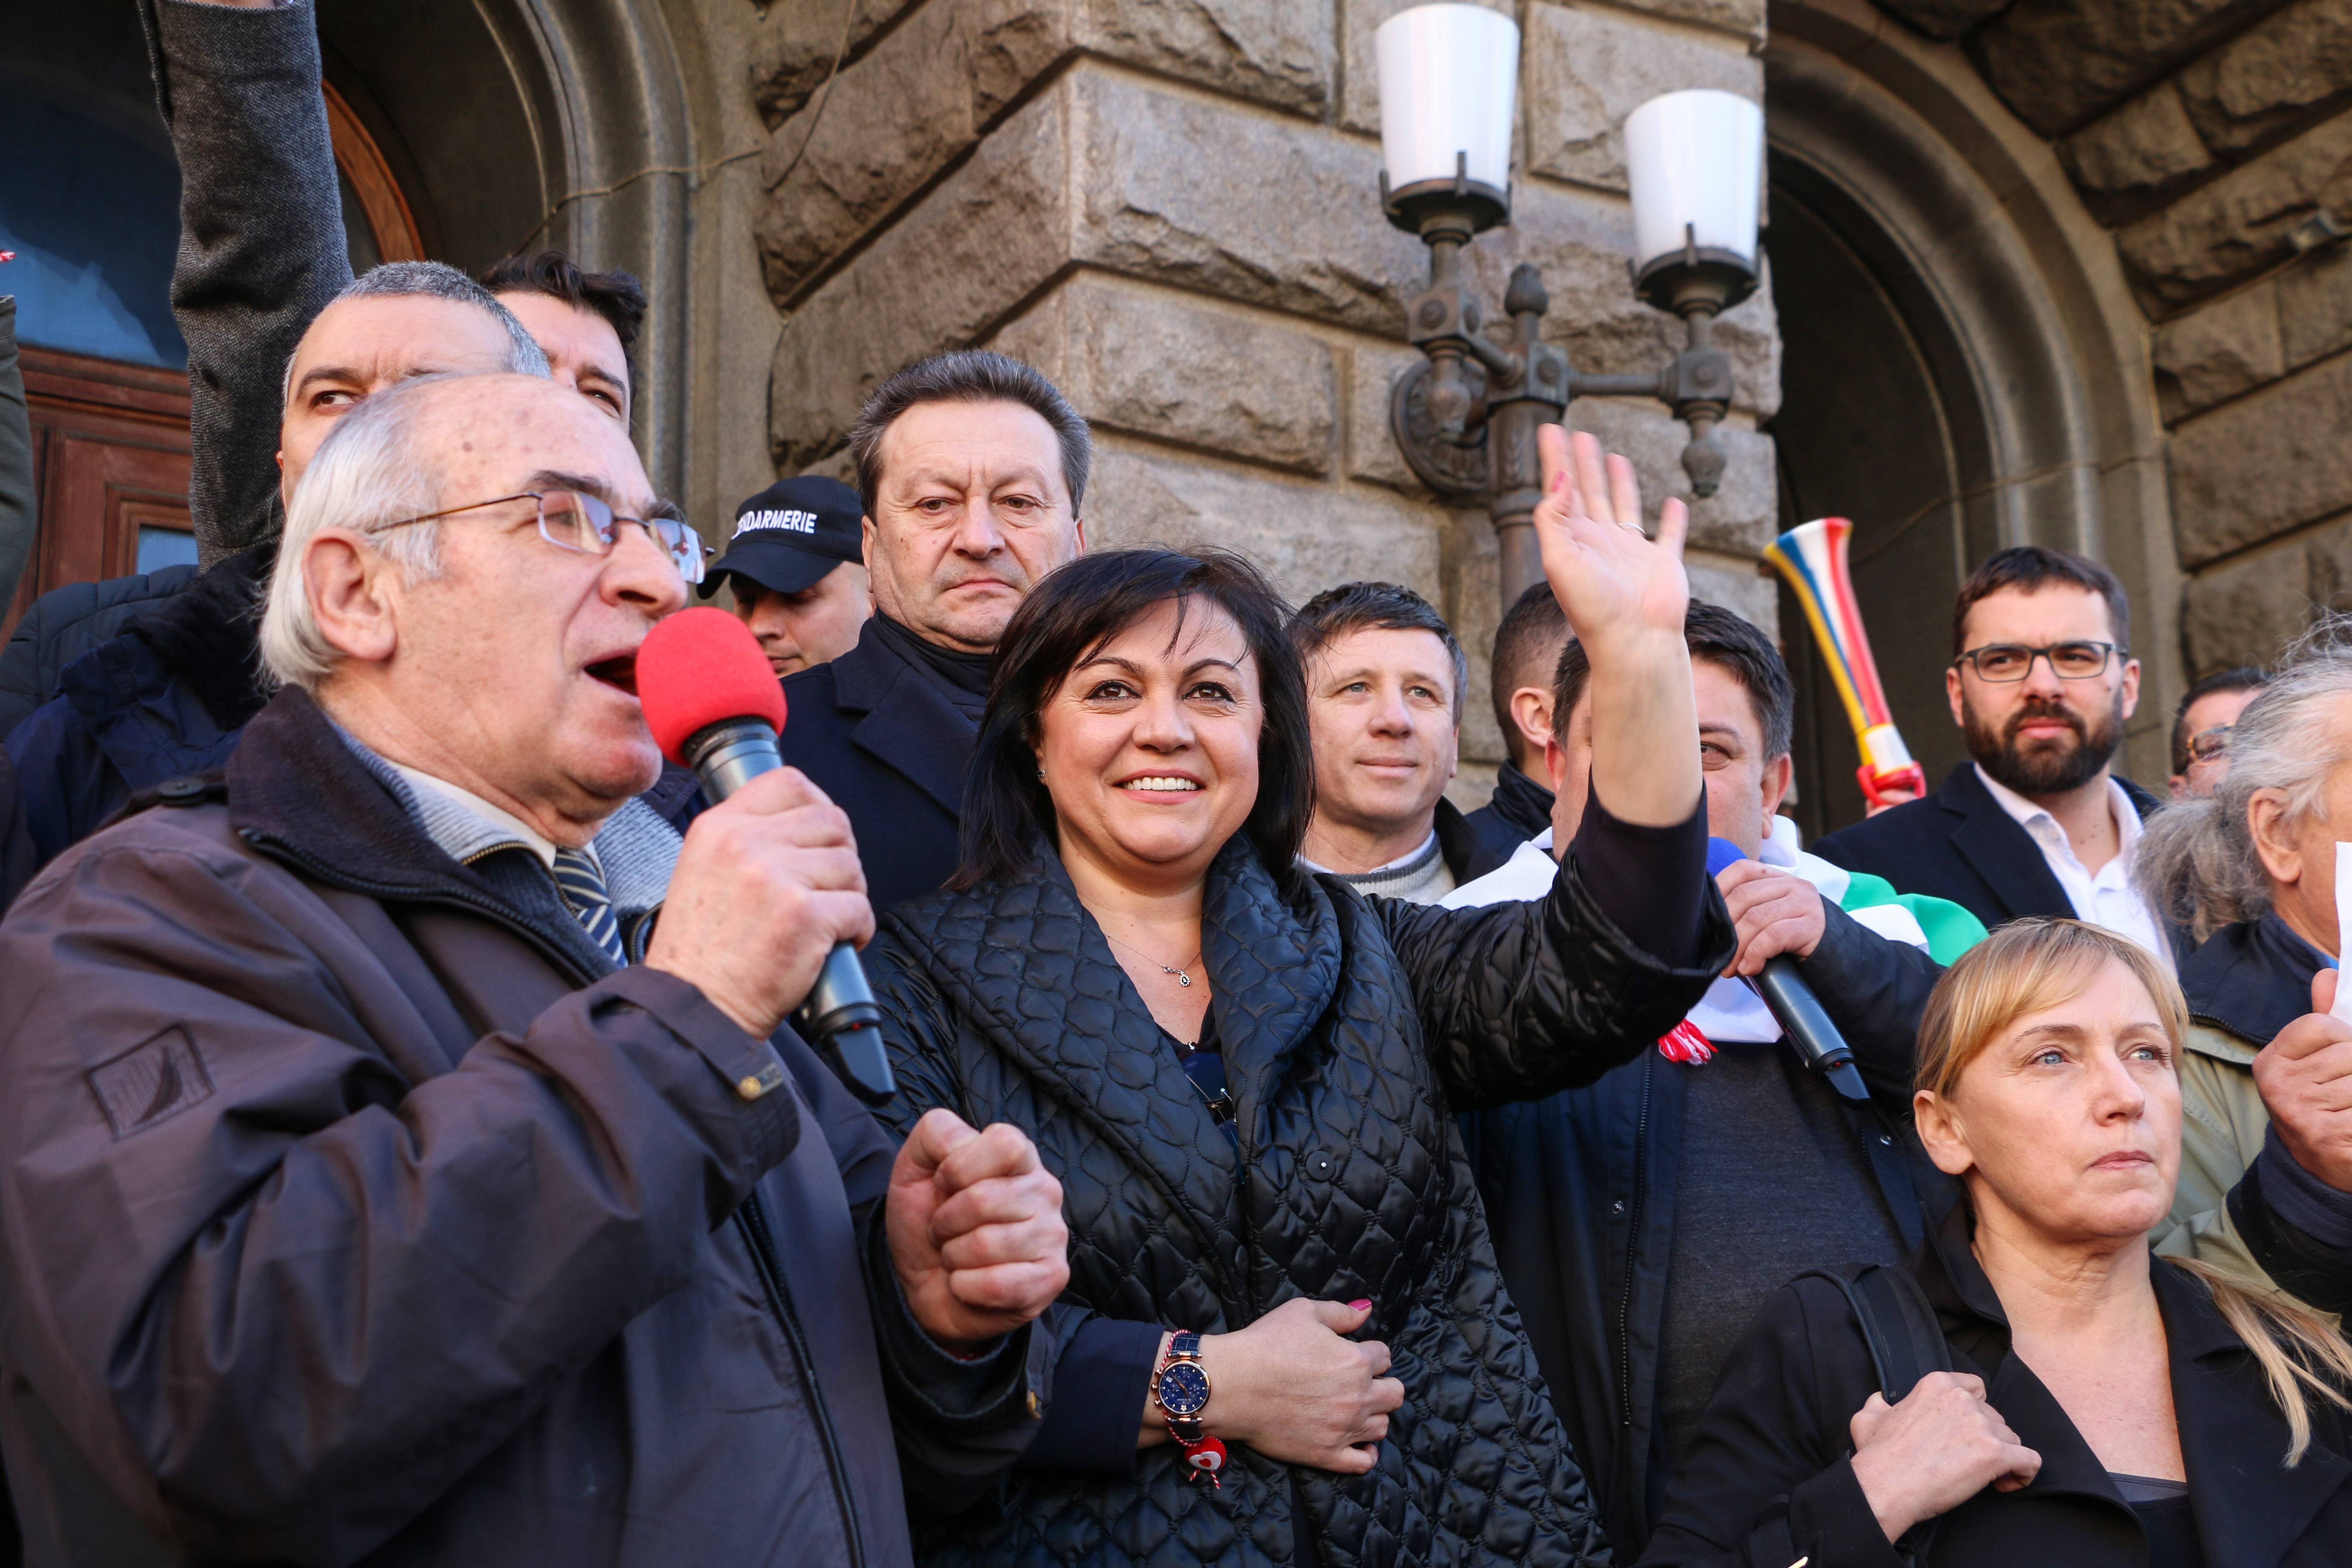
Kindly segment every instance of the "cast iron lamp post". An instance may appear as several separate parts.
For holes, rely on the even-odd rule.
[[[1391,222],[1430,246],[1429,281],[1404,300],[1410,341],[1426,355],[1392,386],[1391,432],[1412,471],[1440,495],[1485,500],[1497,531],[1504,605],[1541,576],[1530,518],[1541,493],[1536,427],[1559,420],[1576,395],[1653,396],[1668,405],[1692,433],[1682,459],[1697,497],[1715,493],[1727,457],[1717,431],[1733,393],[1729,358],[1710,341],[1715,318],[1754,292],[1762,119],[1756,104],[1729,93],[1700,89],[1670,93],[1643,104],[1627,119],[1624,134],[1637,245],[1629,264],[1636,295],[1686,321],[1687,348],[1655,372],[1601,375],[1580,372],[1539,332],[1549,302],[1538,268],[1523,262],[1514,269],[1502,303],[1511,327],[1501,338],[1483,330],[1481,306],[1462,278],[1462,253],[1479,232],[1509,221],[1509,161],[1519,37],[1510,18],[1479,5],[1437,3],[1396,15],[1376,32],[1383,142],[1382,208]]]

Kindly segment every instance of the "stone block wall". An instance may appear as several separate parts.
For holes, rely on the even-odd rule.
[[[766,286],[785,318],[769,387],[771,450],[780,469],[840,469],[845,435],[862,396],[898,365],[940,348],[989,344],[1038,363],[1095,425],[1101,458],[1084,508],[1094,543],[1212,543],[1248,552],[1295,598],[1355,577],[1384,577],[1415,586],[1445,611],[1473,656],[1459,799],[1480,801],[1504,751],[1484,698],[1496,596],[1494,534],[1483,512],[1444,506],[1415,483],[1387,433],[1391,380],[1410,363],[1399,298],[1426,274],[1426,250],[1380,215],[1378,105],[1370,35],[1400,0],[836,0],[774,8],[755,51],[752,92],[770,128],[757,228]],[[1638,304],[1626,281],[1631,224],[1620,142],[1624,116],[1650,95],[1710,86],[1760,98],[1763,0],[1507,0],[1524,37],[1514,223],[1475,245],[1471,267],[1495,315],[1512,265],[1536,261],[1554,300],[1546,329],[1580,368],[1612,373],[1652,367],[1680,347],[1680,324]],[[1778,406],[1780,345],[1768,287],[1721,323],[1738,381],[1728,473],[1719,495],[1694,506],[1693,575],[1699,591],[1772,626],[1775,595],[1753,564],[1775,528],[1772,445],[1755,426]],[[1688,492],[1678,458],[1686,434],[1656,405],[1591,399],[1570,414],[1636,460],[1652,498]]]
[[[2051,140],[2090,213],[2113,232],[2125,273],[2150,324],[2150,370],[2168,431],[2178,557],[2189,574],[2181,616],[2189,675],[2268,659],[2318,605],[2352,608],[2352,247],[2332,237],[2352,227],[2352,3],[2326,0],[1880,0],[1881,7],[1937,37],[1960,37],[1987,81],[2026,124]]]

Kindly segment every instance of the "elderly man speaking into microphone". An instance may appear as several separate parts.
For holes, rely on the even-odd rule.
[[[295,497],[260,637],[282,688],[218,777],[186,779],[50,865],[0,925],[0,1433],[32,1563],[152,1564],[233,1558],[324,1563],[907,1563],[901,1486],[951,1501],[1013,1462],[1048,1394],[1027,1325],[1067,1279],[1059,1189],[1023,1134],[934,1112],[898,1150],[782,1023],[835,941],[866,939],[873,921],[845,816],[789,769],[761,777],[677,836],[633,800],[659,767],[633,687],[635,650],[701,572],[701,542],[653,496],[624,432],[579,395],[545,380],[490,374],[423,379],[381,394],[338,424]]]

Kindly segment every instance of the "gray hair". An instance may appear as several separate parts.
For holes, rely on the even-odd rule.
[[[346,656],[325,638],[310,598],[303,558],[309,542],[328,527],[341,527],[370,537],[371,546],[400,568],[404,582],[432,579],[442,572],[438,520],[393,530],[389,525],[432,511],[439,500],[441,476],[436,466],[424,459],[418,435],[436,389],[467,376],[441,374],[415,377],[368,398],[337,420],[297,486],[278,547],[259,633],[259,651],[265,671],[276,681],[314,692]]]
[[[383,263],[353,279],[331,302],[366,298],[430,297],[470,305],[488,312],[509,335],[509,353],[499,368],[511,373],[544,376],[551,374],[546,355],[520,322],[490,291],[452,266],[432,261],[399,261]],[[298,348],[287,362],[281,390],[281,405],[290,400]]]
[[[2352,760],[2352,616],[2329,616],[2317,622],[2286,651],[2283,667],[2238,719],[2229,736],[2229,768],[2210,799],[2175,801],[2152,817],[2135,858],[2133,879],[2153,907],[2202,941],[2222,926],[2260,918],[2272,908],[2272,884],[2254,847],[2248,823],[2250,803],[2259,791],[2283,795],[2284,822],[2327,821],[2326,793],[2331,774]]]

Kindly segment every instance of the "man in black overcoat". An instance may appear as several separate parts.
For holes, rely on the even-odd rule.
[[[851,435],[874,614],[849,652],[784,679],[788,712],[782,753],[849,814],[877,910],[941,887],[958,864],[963,785],[986,697],[991,657],[1013,614],[1038,578],[1084,551],[1081,503],[1092,454],[1087,426],[1049,382],[1032,367],[990,351],[962,351],[938,355],[898,371],[871,395]]]

